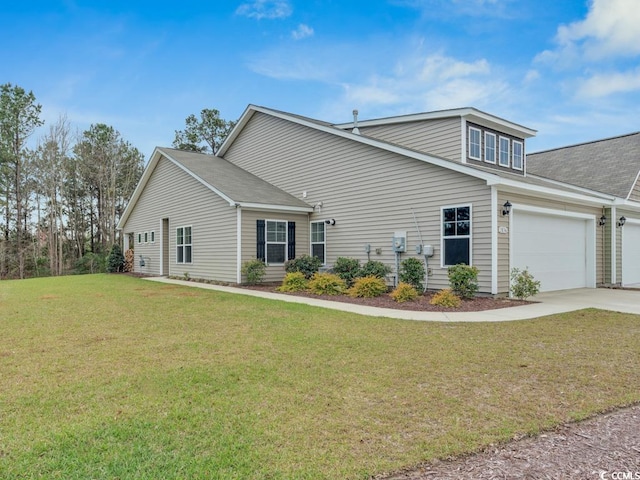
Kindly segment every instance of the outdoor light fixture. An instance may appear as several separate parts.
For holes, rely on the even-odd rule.
[[[509,215],[511,210],[512,205],[508,200],[504,203],[502,213],[503,216],[507,216]]]
[[[626,222],[626,218],[623,216],[621,216],[618,221],[617,224],[618,227],[623,227]]]
[[[606,222],[606,217],[604,214],[600,217],[599,222],[599,226],[605,226]]]

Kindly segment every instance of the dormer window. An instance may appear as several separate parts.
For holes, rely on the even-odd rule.
[[[499,141],[499,166],[509,167],[510,163],[509,155],[510,153],[510,147],[509,149],[510,143],[509,138],[504,137],[500,136]]]
[[[495,164],[496,162],[496,135],[489,132],[485,132],[485,162]]]
[[[518,141],[513,141],[512,164],[513,168],[517,170],[523,170],[523,143]]]
[[[481,130],[473,127],[469,127],[469,158],[476,160],[481,160]]]

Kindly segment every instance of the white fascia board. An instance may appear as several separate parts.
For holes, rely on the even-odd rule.
[[[614,206],[628,209],[636,211],[640,211],[640,202],[626,199],[623,199],[617,198],[613,203]]]
[[[553,188],[527,184],[501,178],[494,183],[488,183],[488,185],[494,185],[499,186],[500,190],[505,192],[520,193],[531,193],[548,198],[556,198],[566,200],[572,200],[581,203],[592,205],[612,205],[616,197],[594,193],[592,195],[555,189]]]
[[[258,210],[286,211],[290,212],[301,213],[311,213],[315,210],[312,206],[307,207],[300,207],[281,205],[276,205],[262,204],[243,202],[237,202],[233,205],[239,206],[245,209]]]

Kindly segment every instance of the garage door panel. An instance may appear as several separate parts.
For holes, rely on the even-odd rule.
[[[523,269],[527,268],[541,284],[541,291],[550,291],[555,290],[587,287],[587,238],[587,224],[586,220],[567,217],[560,217],[527,212],[513,212],[512,235],[512,267]]]
[[[640,225],[628,223],[623,226],[622,237],[622,284],[626,286],[640,284]]]

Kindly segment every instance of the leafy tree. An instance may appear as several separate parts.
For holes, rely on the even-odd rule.
[[[116,243],[112,245],[112,247],[107,258],[107,272],[111,273],[115,273],[123,271],[124,264],[125,260],[120,245]]]
[[[200,114],[200,119],[191,113],[185,120],[185,130],[175,130],[175,138],[173,142],[173,146],[178,149],[203,153],[216,153],[219,147],[235,125],[236,121],[227,121],[221,118],[219,110],[213,109],[203,109]]]

